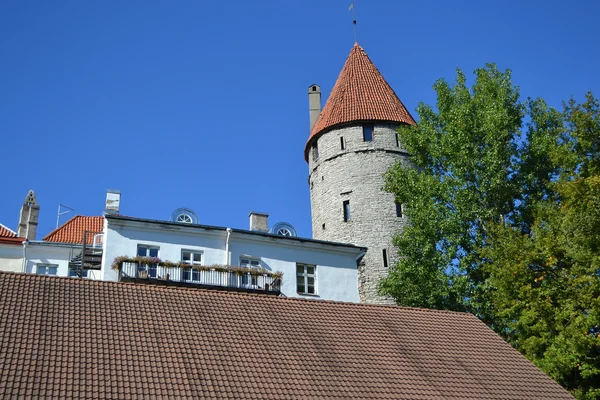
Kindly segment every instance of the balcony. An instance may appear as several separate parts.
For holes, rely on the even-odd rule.
[[[179,265],[173,266],[165,266],[158,264],[150,264],[134,262],[122,262],[119,268],[121,281],[132,281],[140,283],[149,283],[180,286],[186,286],[193,285],[205,288],[246,292],[260,292],[275,295],[280,295],[281,278],[279,274],[263,273],[237,267],[228,267],[216,266],[212,267],[196,266],[183,267]]]

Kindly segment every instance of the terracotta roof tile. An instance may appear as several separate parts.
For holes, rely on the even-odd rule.
[[[356,43],[351,51],[324,107],[311,131],[305,150],[305,158],[307,158],[309,144],[312,139],[327,130],[338,125],[356,121],[389,121],[416,125],[415,121],[398,97],[369,58],[363,48]]]
[[[76,216],[71,219],[53,231],[43,238],[44,241],[66,243],[82,244],[83,240],[84,231],[97,232],[101,232],[103,229],[104,217],[100,216]],[[91,244],[93,240],[93,236],[90,235],[87,240],[88,244]]]
[[[244,399],[267,398],[273,399],[312,398],[345,399],[570,399],[569,394],[472,315],[468,314],[396,307],[290,299],[248,294],[8,273],[0,273],[0,393],[7,398],[32,397],[65,398],[143,398],[158,397]]]
[[[16,232],[1,224],[0,225],[0,237],[5,238],[16,238],[17,236]]]

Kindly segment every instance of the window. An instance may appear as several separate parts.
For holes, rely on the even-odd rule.
[[[322,225],[322,230],[325,230],[326,229],[326,225],[324,222]]]
[[[343,200],[343,212],[344,222],[346,222],[350,221],[350,202],[349,200],[345,200],[344,202]]]
[[[374,129],[373,125],[364,125],[363,128],[363,139],[365,142],[374,140],[373,139],[373,131]]]
[[[138,264],[138,277],[149,278],[156,278],[157,268],[157,264]],[[159,247],[143,245],[138,245],[137,250],[137,256],[146,257],[158,257],[159,251]]]
[[[312,148],[313,154],[313,161],[314,161],[318,160],[319,154],[318,148],[318,144],[316,141]]]
[[[314,265],[303,264],[297,263],[297,293],[302,294],[316,294],[316,266]]]
[[[403,204],[397,202],[395,203],[396,209],[396,216],[399,217],[403,217],[404,213],[403,207],[404,208]]]
[[[202,259],[203,253],[200,251],[182,250],[181,260],[183,264],[196,265],[202,265]],[[200,281],[200,271],[191,268],[189,269],[183,269],[182,273],[182,277],[184,281]]]
[[[37,274],[44,275],[57,275],[57,273],[58,265],[50,264],[37,264]]]
[[[69,271],[69,277],[79,277],[77,268],[70,268]],[[82,278],[87,278],[88,276],[88,271],[89,270],[85,269],[83,270],[82,271]]]
[[[383,267],[388,270],[388,263],[387,250],[385,249],[382,250]]]
[[[395,133],[396,146],[399,147],[400,147],[399,140],[399,134],[397,133]]]
[[[189,223],[193,223],[192,218],[190,215],[183,213],[182,213],[178,215],[176,219],[176,222]]]
[[[239,262],[240,267],[248,268],[252,269],[256,269],[260,268],[260,258],[240,257],[240,264]],[[242,280],[242,286],[257,286],[257,280],[256,276],[249,276],[246,274],[241,276]]]
[[[340,137],[340,142],[341,150],[344,150],[345,149],[345,145],[344,138],[342,137]]]

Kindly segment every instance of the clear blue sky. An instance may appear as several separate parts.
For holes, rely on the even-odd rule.
[[[271,225],[279,221],[291,222],[303,237],[311,237],[309,190],[303,148],[309,132],[307,89],[311,83],[321,84],[325,101],[354,42],[349,0],[261,1],[1,1],[0,5],[0,150],[3,172],[0,176],[0,222],[15,230],[20,207],[29,189],[34,189],[41,207],[38,240],[54,228],[58,203],[70,206],[83,215],[101,215],[106,188],[121,189],[123,215],[166,220],[177,207],[189,207],[198,214],[200,223],[247,229],[249,210],[269,212]],[[588,89],[600,96],[599,1],[440,1],[356,0],[359,42],[413,115],[418,102],[435,103],[432,85],[437,78],[453,79],[458,66],[469,75],[488,61],[513,70],[513,82],[521,87],[522,96],[542,97],[557,108],[572,95],[581,100]]]

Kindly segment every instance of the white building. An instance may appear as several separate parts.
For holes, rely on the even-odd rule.
[[[109,281],[146,279],[167,284],[199,284],[241,290],[270,290],[285,296],[358,302],[357,266],[367,249],[353,245],[306,239],[258,230],[259,226],[266,227],[266,214],[251,213],[251,220],[258,221],[248,230],[243,230],[178,222],[151,220],[106,214],[104,226],[104,242],[101,271],[103,280]],[[113,268],[113,261],[119,257],[136,257],[153,257],[180,265],[166,268],[155,264],[125,262],[120,270]],[[192,265],[190,270],[182,269],[182,265]],[[231,266],[234,272],[224,271]],[[237,266],[247,269],[238,271]]]

